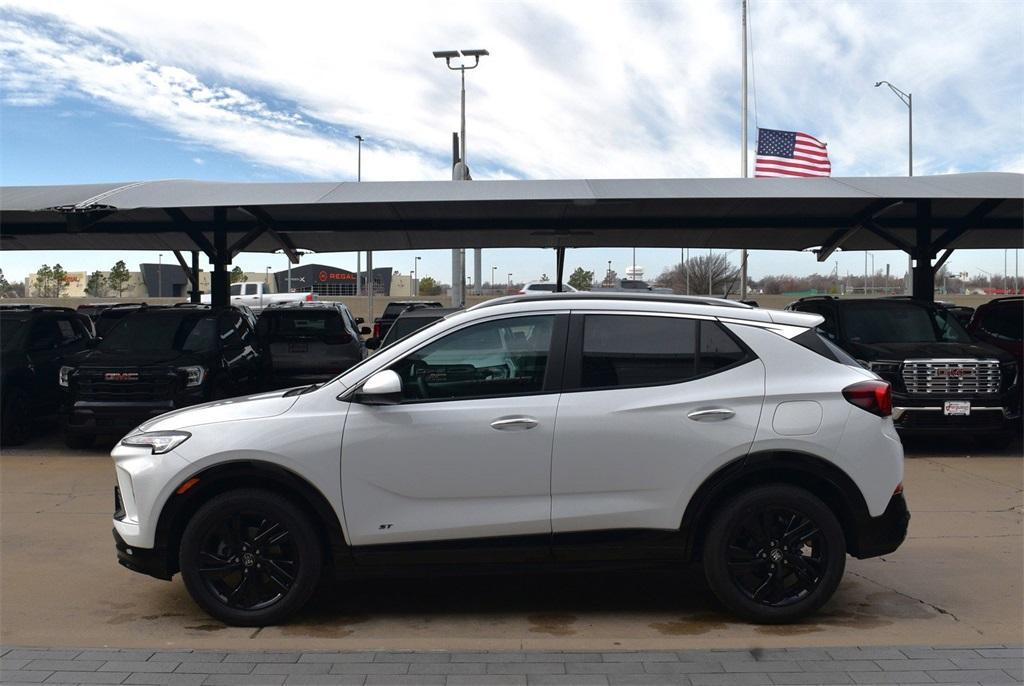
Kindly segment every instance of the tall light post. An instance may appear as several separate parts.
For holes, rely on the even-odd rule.
[[[364,140],[362,136],[357,134],[352,137],[357,141],[357,182],[361,182],[361,145]],[[361,295],[360,279],[361,265],[361,251],[356,250],[357,259],[356,284],[356,290],[355,295],[357,296]]]
[[[512,277],[513,273],[509,272],[507,276],[507,292],[508,294],[511,290],[512,284]]]
[[[266,269],[265,280],[265,284],[267,288],[268,293],[269,292],[270,282],[269,275],[270,269],[271,271],[271,266],[267,266]]]
[[[461,84],[460,99],[460,123],[459,160],[453,167],[453,180],[458,181],[470,180],[466,154],[466,104],[465,71],[475,69],[479,64],[481,57],[489,55],[488,51],[484,49],[433,51],[433,56],[438,59],[444,59],[448,70],[459,71]],[[465,248],[455,248],[453,252],[453,283],[452,305],[456,307],[462,306],[465,301],[465,286],[463,282],[465,274]],[[474,268],[478,273],[482,252],[478,250],[475,255],[476,261]],[[473,57],[472,65],[467,64],[466,59]],[[453,65],[452,60],[458,60],[458,65]]]
[[[908,107],[908,176],[913,177],[913,121],[912,94],[904,92],[889,82],[884,80],[874,83],[875,88],[885,85]],[[906,281],[904,290],[907,294],[911,293],[911,289],[910,282],[912,281],[913,267],[913,260],[912,256],[908,255],[908,277]]]
[[[496,290],[495,283],[495,275],[496,269],[499,267],[495,266],[492,266],[492,273],[490,281],[492,287],[492,291]]]
[[[162,297],[162,253],[158,253],[158,282],[157,297]]]
[[[413,272],[414,276],[413,282],[414,280],[415,295],[418,296],[419,294],[418,271],[418,263],[421,259],[421,257],[417,256],[414,259],[414,268]]]

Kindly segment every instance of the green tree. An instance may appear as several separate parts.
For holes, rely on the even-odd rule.
[[[130,279],[130,274],[123,260],[119,260],[111,269],[107,278],[107,284],[113,290],[117,291],[118,297],[122,296],[123,292],[126,288]]]
[[[102,271],[96,270],[88,277],[85,289],[85,291],[88,295],[96,297],[101,297],[104,295],[106,288],[106,278]]]
[[[540,282],[546,282],[550,281],[550,277],[545,273],[543,273],[540,278]]]
[[[570,276],[567,284],[581,291],[586,291],[591,289],[593,282],[594,273],[591,271],[586,271],[582,267],[578,267]]]
[[[243,282],[247,281],[247,274],[243,271],[241,267],[236,265],[233,268],[230,273],[230,282],[233,283]]]
[[[58,298],[62,296],[68,285],[67,273],[59,263],[56,263],[52,269],[53,296]]]
[[[44,264],[37,270],[34,280],[34,291],[40,297],[51,297],[52,289],[53,271],[48,265]]]
[[[419,280],[419,295],[439,295],[442,289],[441,284],[436,281],[433,277],[425,276]]]
[[[7,281],[3,273],[2,269],[0,269],[0,298],[5,297],[11,297],[11,294],[15,292],[15,288]]]

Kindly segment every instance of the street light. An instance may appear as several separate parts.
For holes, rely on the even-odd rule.
[[[417,256],[414,259],[414,268],[413,272],[414,276],[415,296],[419,296],[418,270],[418,263],[421,259],[421,257]]]
[[[904,92],[889,82],[884,80],[874,83],[875,88],[885,85],[908,107],[908,176],[913,177],[913,138],[912,95]],[[908,254],[908,278],[904,290],[907,294],[911,292],[909,285],[912,280],[913,268],[913,257]]]
[[[495,290],[495,275],[496,269],[499,267],[495,266],[492,266],[492,275],[490,281],[492,288],[492,290]]]
[[[512,276],[512,272],[508,273],[507,286],[507,292],[511,292],[512,282]]]
[[[476,68],[479,64],[481,57],[489,55],[489,51],[482,49],[471,49],[473,50],[449,51],[433,51],[433,57],[440,59],[444,59],[449,70],[460,71],[461,83],[460,155],[461,168],[456,176],[453,172],[453,180],[468,180],[469,174],[466,158],[466,116],[465,104],[466,100],[465,79],[465,71]],[[473,58],[473,63],[470,67],[460,60],[458,66],[452,66],[452,60],[460,58],[460,53],[462,58]]]

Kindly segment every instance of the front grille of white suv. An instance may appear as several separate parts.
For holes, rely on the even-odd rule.
[[[1001,383],[1000,366],[998,360],[956,359],[921,359],[904,361],[902,375],[908,393],[915,394],[994,394],[999,392]]]

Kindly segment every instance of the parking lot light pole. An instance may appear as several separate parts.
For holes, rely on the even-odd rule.
[[[421,257],[417,256],[414,259],[414,268],[413,273],[414,275],[413,280],[415,291],[415,295],[419,296],[418,270],[418,263],[421,259]]]
[[[157,297],[162,297],[162,253],[158,253],[158,282]]]
[[[495,266],[492,266],[492,273],[490,281],[492,287],[492,291],[496,291],[495,282],[495,275],[496,269],[499,267]]]
[[[912,94],[904,92],[886,80],[874,83],[875,88],[885,85],[908,107],[908,176],[913,177],[913,121]],[[908,277],[905,281],[905,293],[909,295],[912,291],[910,284],[912,280],[913,268],[913,257],[908,254]]]
[[[511,291],[512,283],[512,276],[512,272],[508,273],[507,286],[507,293]]]

